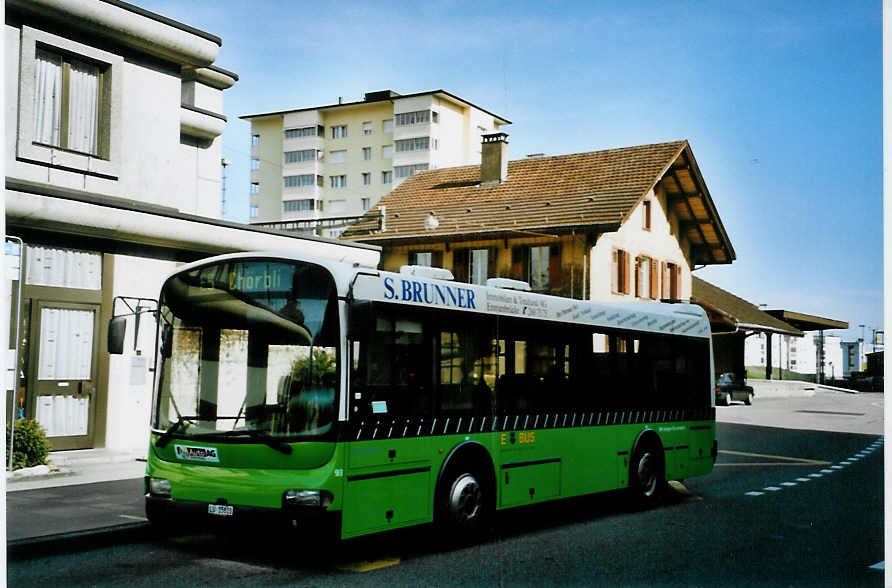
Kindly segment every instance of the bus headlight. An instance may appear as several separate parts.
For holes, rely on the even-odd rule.
[[[330,492],[323,490],[306,490],[288,489],[283,496],[283,507],[318,507],[327,508],[332,502],[333,496]]]
[[[171,485],[169,480],[160,478],[151,477],[149,480],[149,493],[156,496],[170,497],[171,493]]]

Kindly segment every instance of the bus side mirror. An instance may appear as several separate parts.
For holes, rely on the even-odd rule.
[[[368,338],[368,334],[374,326],[372,307],[372,303],[368,301],[363,301],[359,302],[352,302],[349,306],[347,337],[352,340],[363,340]]]
[[[108,330],[108,336],[107,344],[109,353],[119,355],[123,353],[124,341],[126,329],[126,316],[120,316],[114,317],[109,321]]]

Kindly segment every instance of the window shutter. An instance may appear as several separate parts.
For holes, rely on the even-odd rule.
[[[526,274],[527,267],[526,258],[528,254],[528,248],[525,246],[516,246],[512,248],[511,278],[525,281],[527,277]]]
[[[469,273],[468,269],[469,255],[469,249],[455,249],[453,252],[453,265],[452,272],[456,281],[465,283],[469,282]]]
[[[659,271],[658,262],[655,260],[651,260],[649,269],[650,273],[650,297],[653,299],[659,299],[659,282],[658,284],[659,276]]]
[[[681,299],[681,268],[677,263],[674,267],[673,294],[673,298],[677,299]]]
[[[623,257],[623,276],[624,280],[623,285],[623,293],[628,295],[631,291],[630,286],[630,256],[627,252],[623,252],[622,259]]]
[[[668,264],[665,262],[661,262],[661,286],[662,298],[670,298],[670,281]]]
[[[558,290],[562,288],[562,270],[561,247],[560,245],[552,245],[549,250],[549,289],[552,291]]]
[[[643,296],[642,287],[642,270],[644,261],[642,257],[636,257],[634,266],[635,270],[634,277],[635,278],[634,285],[634,295],[639,298]]]
[[[614,249],[612,252],[612,260],[610,273],[611,279],[611,293],[618,293],[619,291],[619,254],[618,250]]]
[[[497,271],[498,249],[495,247],[489,247],[488,250],[487,275],[487,278],[497,277],[498,274]]]

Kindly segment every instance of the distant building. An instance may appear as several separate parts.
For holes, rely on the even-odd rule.
[[[690,299],[692,266],[731,263],[736,256],[687,141],[682,141],[566,155],[508,161],[507,134],[497,133],[483,136],[482,164],[438,169],[416,174],[383,198],[378,207],[346,231],[343,237],[383,247],[381,268],[396,271],[403,264],[431,265],[450,269],[458,281],[483,284],[487,278],[506,277],[529,282],[533,290],[575,298],[620,301],[625,300]]]
[[[840,343],[842,350],[843,372],[842,376],[847,378],[867,370],[867,357],[868,347],[865,341],[859,339],[854,341]]]
[[[772,345],[771,362],[772,367],[809,375],[819,374],[818,366],[820,362],[821,333],[807,333],[802,337],[796,337],[783,334],[773,338],[770,343]],[[838,335],[824,335],[823,336],[823,351],[824,376],[830,378],[841,378],[846,376],[847,358]],[[763,332],[746,338],[745,349],[745,366],[766,366],[768,354],[768,340]]]
[[[251,148],[250,223],[283,223],[308,221],[361,215],[376,205],[381,197],[418,171],[480,163],[480,136],[498,130],[509,121],[444,90],[438,90],[405,95],[387,90],[366,93],[362,101],[280,111],[240,116],[251,123]],[[335,236],[341,231],[336,228],[327,234]]]

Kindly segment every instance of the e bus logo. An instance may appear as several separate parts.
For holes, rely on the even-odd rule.
[[[186,446],[176,445],[175,450],[176,454],[179,459],[186,460],[210,462],[220,462],[216,448]]]

